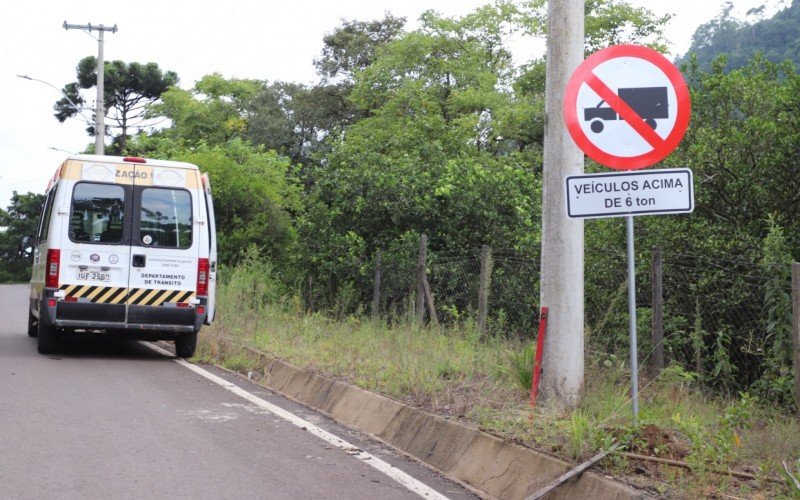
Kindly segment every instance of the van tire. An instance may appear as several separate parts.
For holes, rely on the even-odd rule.
[[[38,352],[41,354],[51,354],[57,352],[59,348],[59,339],[57,331],[55,327],[47,325],[45,325],[45,322],[40,320],[38,323]]]
[[[38,322],[29,309],[28,328],[27,332],[29,337],[38,337]]]
[[[176,356],[182,358],[189,358],[193,356],[196,350],[197,338],[197,333],[191,333],[189,334],[181,334],[176,338],[175,343]]]

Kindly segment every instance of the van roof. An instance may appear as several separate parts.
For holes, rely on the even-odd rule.
[[[121,163],[126,163],[139,164],[132,162],[126,162],[125,159],[130,157],[111,156],[99,155],[80,154],[76,155],[70,155],[66,158],[66,162],[72,160],[86,162],[98,162]],[[145,162],[144,164],[151,166],[175,168],[180,168],[198,170],[197,166],[191,163],[175,161],[144,158]]]

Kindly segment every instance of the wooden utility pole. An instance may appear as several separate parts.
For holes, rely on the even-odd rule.
[[[104,155],[104,149],[105,127],[104,120],[105,116],[104,101],[104,32],[107,31],[114,33],[118,30],[116,24],[112,27],[107,27],[102,24],[98,25],[86,24],[88,25],[80,25],[68,24],[65,20],[62,27],[67,30],[74,29],[86,30],[91,34],[92,30],[98,32],[97,82],[97,96],[95,126],[95,155]]]
[[[480,270],[480,278],[478,300],[478,328],[481,335],[486,334],[488,309],[489,290],[491,281],[492,265],[491,248],[487,245],[483,245],[481,253]]]
[[[663,269],[662,252],[660,247],[654,245],[652,256],[652,328],[653,360],[652,373],[654,377],[660,374],[665,365],[663,339],[664,333],[663,310]]]
[[[415,311],[417,316],[417,320],[420,326],[424,325],[425,305],[425,287],[424,287],[426,275],[427,237],[424,233],[420,238],[417,271],[417,285]]]
[[[424,326],[425,308],[427,307],[431,323],[435,326],[439,326],[438,317],[435,308],[433,297],[427,277],[427,236],[423,234],[420,239],[419,253],[417,271],[417,293],[415,306],[416,310],[417,320],[420,326]]]
[[[566,214],[564,177],[583,174],[585,157],[569,135],[563,115],[563,94],[571,75],[584,58],[584,0],[549,0],[547,36],[544,155],[543,176],[541,288],[540,305],[549,308],[549,321],[544,353],[541,395],[561,407],[572,408],[578,404],[584,385],[584,244],[583,220],[569,219]]]
[[[433,325],[437,327],[439,326],[438,317],[436,311],[433,297],[427,277],[427,272],[423,276],[423,285],[425,297],[425,302],[427,306],[431,323]]]
[[[791,284],[792,288],[791,294],[792,300],[792,310],[793,314],[792,318],[793,358],[795,381],[795,400],[797,416],[800,417],[800,263],[795,262],[792,266],[792,280]]]
[[[373,321],[379,319],[380,315],[380,299],[381,293],[382,253],[381,249],[377,249],[376,253],[375,262],[374,280],[373,293],[372,308],[371,312]]]

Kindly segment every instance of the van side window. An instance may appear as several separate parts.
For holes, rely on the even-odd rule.
[[[141,245],[164,248],[189,248],[192,244],[192,213],[191,196],[188,191],[179,189],[159,188],[144,188],[141,195],[140,234]]]
[[[73,190],[72,209],[70,213],[69,236],[73,242],[86,243],[119,244],[123,239],[123,226],[125,210],[125,192],[122,186],[117,185],[82,182],[77,184]]]
[[[52,209],[57,188],[57,185],[52,187],[50,191],[47,194],[46,200],[43,209],[39,229],[36,240],[36,244],[47,240],[49,230],[49,226],[52,213]]]

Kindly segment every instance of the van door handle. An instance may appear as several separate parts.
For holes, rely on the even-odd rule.
[[[142,268],[146,266],[146,255],[140,254],[134,254],[132,260],[132,267]]]

